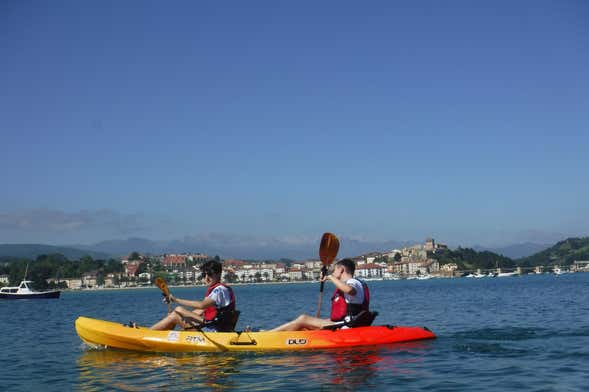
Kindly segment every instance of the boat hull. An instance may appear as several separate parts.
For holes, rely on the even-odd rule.
[[[294,351],[388,344],[435,338],[435,334],[423,327],[383,326],[361,327],[351,329],[280,332],[263,331],[259,332],[222,332],[180,331],[154,331],[144,327],[132,328],[117,323],[84,317],[79,317],[75,322],[75,328],[80,338],[91,346],[105,347],[128,350],[150,352],[208,352],[231,351]]]
[[[32,293],[0,293],[0,299],[14,300],[23,299],[56,299],[60,297],[61,291],[57,290],[57,291],[38,292]]]

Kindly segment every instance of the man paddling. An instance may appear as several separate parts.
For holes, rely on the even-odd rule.
[[[168,297],[169,301],[179,304],[175,309],[164,318],[151,327],[152,330],[171,330],[177,325],[185,329],[196,328],[206,332],[227,332],[233,330],[237,316],[235,308],[235,296],[232,289],[228,286],[220,282],[222,273],[222,264],[216,261],[212,260],[205,263],[201,266],[201,276],[208,288],[203,301],[189,300],[174,297],[171,293]],[[189,307],[194,308],[191,310],[184,308]]]
[[[288,331],[320,329],[343,320],[348,316],[352,319],[363,311],[369,312],[369,291],[367,285],[359,280],[354,278],[355,264],[353,260],[349,259],[342,259],[335,264],[332,274],[323,277],[322,281],[330,280],[335,285],[336,289],[332,297],[331,314],[329,319],[324,319],[304,314],[293,320],[273,329],[272,331]]]

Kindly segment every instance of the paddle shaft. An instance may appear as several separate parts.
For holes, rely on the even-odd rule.
[[[228,351],[228,348],[225,346],[217,342],[209,336],[204,331],[200,330],[199,332],[208,340],[212,343],[222,351]]]
[[[317,311],[316,316],[318,319],[320,317],[322,302],[322,297],[324,286],[324,281],[322,280],[320,284],[320,290],[318,302],[318,307]],[[327,267],[328,266],[324,265],[321,270],[321,279],[322,279],[326,276],[327,272]]]
[[[160,289],[164,295],[165,296],[169,315],[171,312],[171,304],[169,299],[170,293],[168,287],[166,283],[163,279],[159,278],[156,278],[155,283]]]

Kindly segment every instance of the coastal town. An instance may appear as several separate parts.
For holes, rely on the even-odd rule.
[[[200,253],[167,254],[157,255],[141,255],[136,253],[134,257],[128,256],[119,259],[123,267],[120,274],[109,273],[101,279],[97,273],[86,273],[82,277],[73,279],[63,278],[59,280],[66,283],[68,289],[130,287],[151,285],[156,276],[162,276],[169,282],[176,285],[200,285],[198,265],[215,257]],[[434,240],[428,238],[424,243],[405,248],[392,250],[388,252],[374,252],[352,258],[356,263],[356,276],[362,279],[370,280],[412,278],[435,276],[452,277],[457,265],[444,265],[441,269],[437,260],[428,257],[428,252],[448,248],[442,244],[436,244]],[[223,280],[229,283],[253,283],[315,281],[319,279],[322,263],[319,259],[301,260],[289,262],[261,261],[249,261],[234,259],[223,260]],[[57,283],[57,279],[51,278],[48,283]]]
[[[89,271],[78,277],[52,277],[47,279],[48,285],[69,289],[125,288],[151,286],[156,277],[160,277],[174,285],[201,285],[199,265],[210,259],[216,259],[223,262],[223,280],[231,284],[316,281],[320,278],[322,261],[315,259],[279,262],[275,261],[250,261],[234,259],[221,260],[218,256],[211,256],[201,253],[166,254],[158,255],[143,255],[137,252],[120,258],[119,272],[102,273],[98,271]],[[386,280],[448,278],[467,276],[478,278],[482,277],[511,276],[527,273],[538,273],[549,272],[557,274],[589,270],[589,261],[578,261],[566,269],[554,266],[548,270],[537,266],[532,269],[525,270],[520,267],[508,269],[497,268],[490,270],[465,271],[460,269],[456,263],[446,263],[441,265],[435,257],[436,253],[449,249],[445,244],[438,243],[432,238],[427,238],[424,242],[400,249],[395,249],[385,252],[373,252],[352,258],[356,264],[356,276],[365,280]],[[0,275],[0,285],[8,283],[8,275]]]

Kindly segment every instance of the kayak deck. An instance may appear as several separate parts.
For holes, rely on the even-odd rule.
[[[389,344],[394,343],[436,338],[435,334],[426,328],[398,326],[373,326],[334,330],[290,331],[274,332],[270,331],[252,332],[212,332],[190,331],[156,331],[143,327],[133,328],[117,323],[84,317],[79,317],[75,322],[75,328],[80,338],[88,345],[146,352],[201,352],[282,350],[291,351]]]

